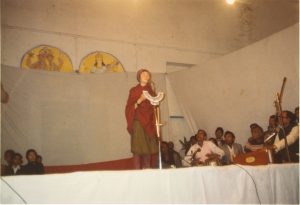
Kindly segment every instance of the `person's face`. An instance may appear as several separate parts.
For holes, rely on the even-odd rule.
[[[37,157],[36,160],[37,162],[42,163],[42,158],[41,157]]]
[[[166,143],[162,143],[161,146],[161,151],[164,153],[168,152],[169,148],[167,144]]]
[[[103,61],[102,55],[96,55],[95,57],[95,61],[96,61],[98,66],[101,66],[102,65],[102,61]]]
[[[190,140],[190,144],[193,145],[197,143],[196,139],[195,138],[191,138]]]
[[[229,145],[232,145],[234,142],[234,137],[230,134],[226,134],[224,138],[225,138],[225,143]]]
[[[146,71],[145,71],[141,73],[140,76],[140,83],[147,84],[149,82],[150,78],[150,74]]]
[[[286,112],[282,112],[282,122],[284,127],[288,126],[289,125],[291,120],[288,116]]]
[[[6,153],[4,157],[4,160],[9,164],[11,164],[13,159],[13,154],[11,153]]]
[[[276,120],[273,118],[269,118],[269,126],[274,128],[275,127],[277,126]]]
[[[38,56],[39,61],[41,61],[45,59],[44,55],[40,54]]]
[[[174,143],[172,142],[168,142],[168,145],[169,149],[174,149]]]
[[[299,119],[299,109],[296,109],[295,112],[296,117]]]
[[[217,130],[215,133],[215,135],[217,139],[221,139],[223,135],[223,132],[221,130]]]
[[[54,57],[53,55],[48,55],[47,58],[50,62],[53,61]]]
[[[251,132],[252,134],[253,139],[257,139],[261,137],[263,133],[261,131],[258,127],[254,127],[256,128],[253,128]]]
[[[22,163],[22,158],[20,156],[16,155],[13,160],[13,164],[16,165],[21,165]]]
[[[37,157],[35,153],[33,152],[29,152],[28,156],[27,157],[27,158],[29,162],[33,162],[36,161],[36,157]]]
[[[207,139],[206,138],[204,131],[203,133],[203,131],[199,131],[196,137],[198,142],[202,142]]]

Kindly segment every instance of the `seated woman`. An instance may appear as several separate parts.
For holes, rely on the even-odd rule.
[[[191,147],[184,158],[183,163],[183,165],[188,166],[201,165],[209,163],[211,161],[219,161],[224,155],[224,151],[217,146],[212,142],[207,140],[207,135],[205,131],[203,130],[199,130],[196,136],[197,142],[197,143],[192,146]]]
[[[264,133],[262,128],[258,125],[254,123],[250,125],[251,131],[251,135],[252,135],[248,140],[248,141],[244,147],[245,152],[249,152],[256,151],[262,149],[263,149],[264,145]]]
[[[225,153],[225,155],[222,161],[224,165],[228,165],[233,163],[233,159],[238,155],[242,153],[243,153],[243,149],[241,144],[235,143],[235,137],[234,133],[230,131],[226,131],[224,136],[225,140],[225,144],[222,147]]]

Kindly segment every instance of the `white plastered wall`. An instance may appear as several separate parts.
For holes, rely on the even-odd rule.
[[[227,130],[233,131],[236,135],[236,140],[242,144],[246,142],[247,138],[251,136],[249,125],[254,121],[266,129],[269,116],[276,112],[273,102],[276,100],[276,93],[280,91],[284,76],[287,80],[283,95],[282,108],[293,111],[299,103],[299,32],[298,30],[300,25],[296,24],[288,28],[256,43],[227,55],[211,61],[206,64],[187,70],[172,73],[167,76],[170,81],[175,94],[181,105],[189,110],[190,116],[185,116],[192,118],[196,123],[194,131],[201,128],[207,130],[209,137],[214,137],[214,132],[216,127],[220,126]]]

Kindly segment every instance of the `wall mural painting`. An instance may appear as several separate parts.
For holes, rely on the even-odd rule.
[[[108,53],[98,51],[96,52],[90,53],[90,54],[83,58],[80,64],[79,71],[79,73],[104,73],[108,72],[111,73],[115,73],[124,72],[125,71],[122,65],[118,59],[112,55]]]
[[[68,72],[73,72],[73,67],[70,59],[69,56],[59,49],[57,48],[45,45],[41,45],[32,49],[26,53],[25,54],[22,59],[21,66],[21,68],[26,69],[30,69],[45,70],[49,71]]]

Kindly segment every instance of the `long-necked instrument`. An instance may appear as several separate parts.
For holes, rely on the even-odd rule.
[[[286,136],[286,134],[284,130],[282,116],[282,105],[281,107],[282,102],[282,98],[285,85],[286,81],[286,77],[284,77],[280,93],[276,93],[276,99],[274,103],[276,108],[279,125],[278,128],[282,131],[285,144],[285,148],[288,161],[289,162],[291,162],[288,146]]]

